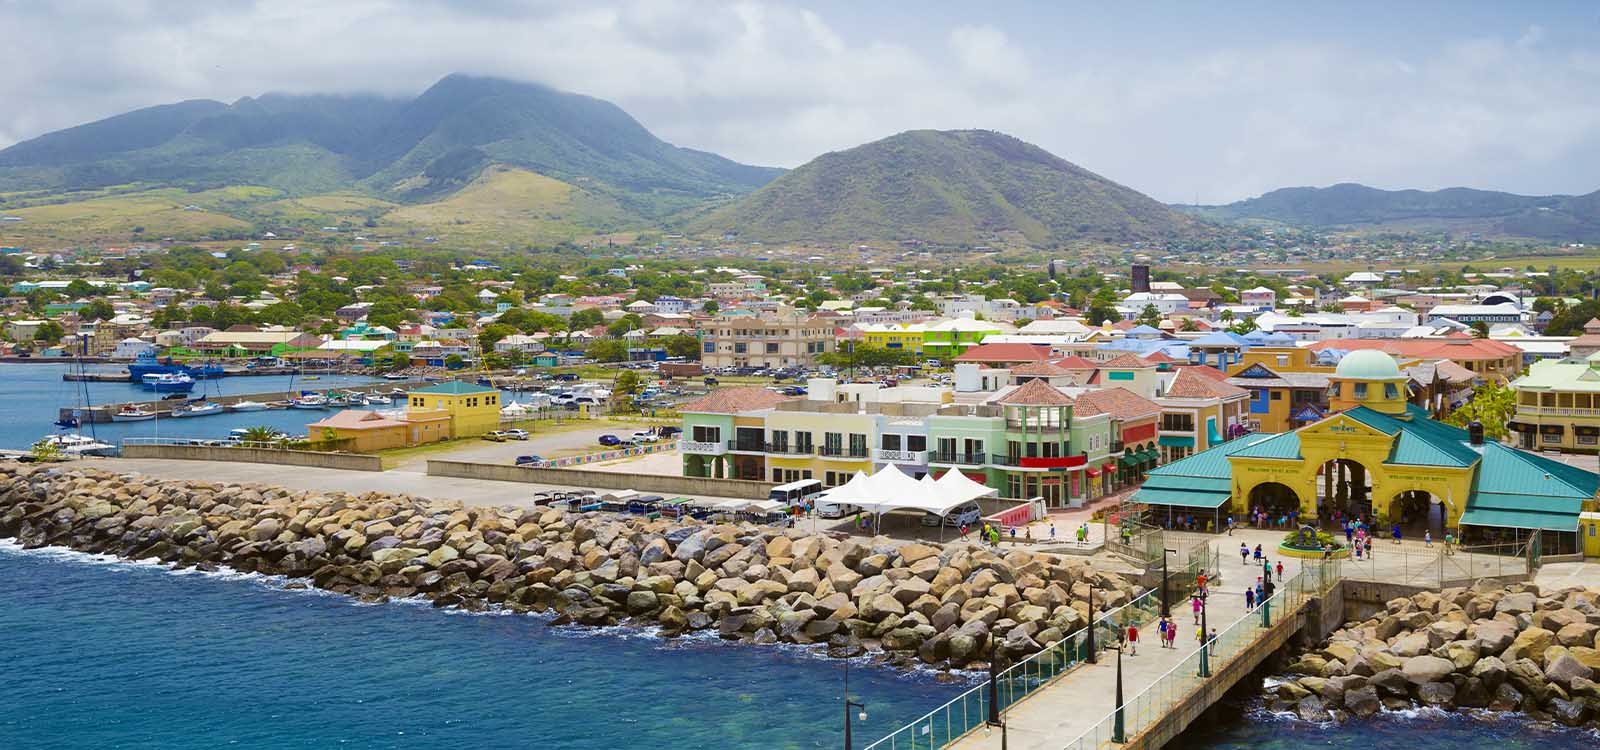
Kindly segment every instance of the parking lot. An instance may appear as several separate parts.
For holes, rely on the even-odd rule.
[[[530,432],[529,439],[525,441],[513,440],[494,442],[483,440],[468,441],[446,448],[410,456],[396,465],[398,469],[423,470],[428,459],[439,459],[491,463],[513,463],[518,456],[537,455],[547,459],[611,450],[598,442],[601,435],[608,434],[627,437],[636,431],[650,429],[645,422],[602,419],[589,420],[566,420],[558,424],[552,421],[540,421]]]

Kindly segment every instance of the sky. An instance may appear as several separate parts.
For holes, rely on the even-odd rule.
[[[1317,4],[1272,2],[847,2],[721,2],[693,0],[0,0],[0,146],[139,107],[201,97],[229,101],[266,92],[416,94],[447,73],[462,72],[534,81],[613,101],[665,140],[749,163],[793,167],[817,156],[916,128],[984,128],[1006,132],[1166,202],[1224,203],[1282,187],[1357,182],[1390,189],[1463,186],[1531,194],[1589,193],[1600,184],[1600,2],[1346,2]]]

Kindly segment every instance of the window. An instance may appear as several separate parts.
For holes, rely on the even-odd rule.
[[[716,443],[721,441],[720,431],[720,427],[710,426],[696,426],[692,427],[693,442],[704,443]]]
[[[743,354],[747,353],[747,344],[743,343],[734,343],[734,350],[736,354]]]
[[[773,354],[778,353],[779,349],[779,345],[774,342],[770,342],[765,344],[765,352],[768,354]]]
[[[1008,497],[1015,498],[1022,497],[1022,485],[1020,476],[1015,474],[1008,475],[1007,486],[1007,491]]]
[[[1194,432],[1194,418],[1192,414],[1184,413],[1166,413],[1162,414],[1161,429],[1164,431],[1187,432]]]
[[[805,469],[801,471],[801,479],[809,479],[813,478],[813,471],[809,469]]]
[[[830,487],[836,486],[838,484],[837,479],[837,474],[831,470],[824,473],[824,485]]]
[[[881,436],[881,446],[882,450],[899,451],[901,447],[901,441],[902,435],[890,433],[886,433]]]
[[[703,353],[715,353],[715,343],[711,341],[707,341],[703,343]]]
[[[1361,400],[1367,398],[1368,389],[1366,383],[1354,383],[1354,399]]]
[[[1341,383],[1333,383],[1328,386],[1327,394],[1329,398],[1339,398],[1341,394]]]
[[[1576,437],[1577,444],[1582,445],[1588,445],[1593,446],[1600,442],[1600,436],[1579,434]]]
[[[824,445],[823,450],[826,455],[839,455],[842,453],[843,437],[842,433],[830,433],[824,433]]]
[[[1384,388],[1385,398],[1392,400],[1398,398],[1398,391],[1397,386],[1393,383],[1385,383]]]
[[[953,457],[956,452],[956,442],[955,438],[939,438],[937,444],[937,454],[947,460]]]
[[[801,453],[813,453],[813,438],[812,433],[805,431],[795,431],[795,443],[797,451]]]
[[[1545,433],[1541,435],[1542,442],[1552,444],[1559,444],[1561,441],[1562,435],[1557,433]]]
[[[783,470],[775,468],[772,471],[772,481],[775,483],[780,484],[784,483],[783,478]]]
[[[1276,401],[1282,400],[1282,391],[1272,391],[1270,396],[1271,400]]]
[[[849,448],[851,456],[867,456],[868,435],[851,433],[849,437]]]
[[[926,436],[920,435],[911,435],[906,437],[906,449],[910,451],[926,451]]]

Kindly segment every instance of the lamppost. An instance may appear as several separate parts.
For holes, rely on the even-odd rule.
[[[1213,646],[1207,620],[1208,598],[1208,592],[1201,591],[1197,593],[1201,604],[1201,620],[1200,624],[1201,630],[1201,645],[1199,665],[1199,676],[1204,677],[1211,676],[1208,653]]]
[[[843,697],[844,707],[844,750],[852,750],[852,724],[851,709],[859,709],[858,719],[862,721],[868,719],[864,704],[851,701],[848,692],[848,678],[849,656],[848,647],[844,663],[844,693]]]
[[[1168,568],[1167,556],[1170,554],[1176,554],[1178,550],[1164,548],[1162,562],[1163,573],[1161,587],[1161,599],[1162,615],[1165,619],[1170,617],[1170,595],[1169,591]]]
[[[1112,741],[1119,744],[1126,743],[1124,711],[1124,696],[1122,670],[1122,656],[1123,646],[1120,639],[1116,645],[1108,647],[1117,651],[1117,661],[1114,722],[1112,736]]]
[[[1092,664],[1097,663],[1097,658],[1094,637],[1096,624],[1095,619],[1095,612],[1094,595],[1096,587],[1095,582],[1091,579],[1089,583],[1088,626],[1086,634],[1087,653],[1086,662]]]
[[[1002,719],[998,702],[998,680],[1000,669],[1000,656],[995,643],[992,638],[990,642],[989,679],[989,691],[988,716],[986,722],[985,733],[991,732],[993,726],[999,726],[1002,734],[1001,741],[1001,750],[1007,750],[1008,744],[1007,722]]]

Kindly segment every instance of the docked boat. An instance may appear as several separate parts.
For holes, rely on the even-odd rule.
[[[184,367],[184,372],[192,378],[197,380],[204,379],[213,379],[225,376],[225,370],[221,365],[212,363],[199,365],[191,365]]]
[[[245,400],[228,405],[226,409],[232,412],[250,412],[267,410],[271,405],[261,402],[249,400]]]
[[[81,434],[69,433],[61,433],[45,437],[41,440],[56,447],[69,456],[83,456],[87,455],[102,456],[116,455],[117,450],[115,446]]]
[[[319,393],[303,393],[300,397],[288,400],[288,404],[290,408],[300,409],[317,410],[328,408],[329,404],[327,397]]]
[[[401,381],[409,379],[409,376],[399,373],[384,373],[381,377],[386,380]]]
[[[205,401],[187,405],[173,410],[172,416],[180,418],[203,416],[222,413],[227,410],[221,403]]]
[[[156,412],[146,409],[134,404],[126,404],[110,415],[113,422],[125,422],[146,421],[156,419]]]
[[[142,383],[147,375],[174,374],[182,374],[187,371],[183,366],[173,363],[170,358],[158,358],[152,353],[145,353],[137,356],[133,362],[127,366],[131,382]]]
[[[145,387],[159,393],[187,393],[193,390],[196,381],[187,375],[179,373],[157,373],[144,375],[142,382]]]

